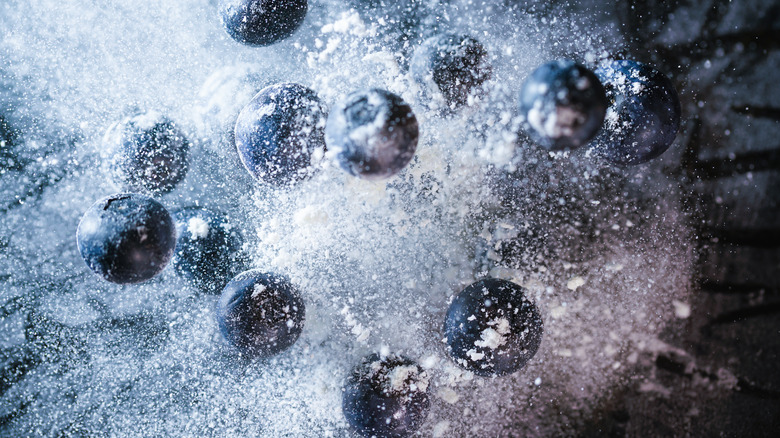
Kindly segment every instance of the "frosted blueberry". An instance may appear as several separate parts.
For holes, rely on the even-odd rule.
[[[470,36],[455,34],[440,34],[427,39],[415,50],[410,65],[410,70],[414,79],[422,86],[424,91],[437,90],[441,93],[448,107],[455,109],[468,103],[468,98],[479,93],[483,83],[490,79],[492,71],[487,52],[482,44]]]
[[[620,165],[632,165],[644,163],[660,155],[669,148],[676,136],[680,124],[681,110],[679,98],[672,82],[663,74],[649,65],[629,60],[621,60],[607,63],[598,68],[595,73],[601,79],[610,101],[603,128],[594,141],[593,146],[596,153],[611,162]]]
[[[186,175],[188,168],[189,143],[185,136],[173,122],[159,113],[153,111],[134,115],[110,126],[104,137],[104,144],[112,156],[111,164],[115,176],[131,190],[139,192],[164,193],[173,189]]]
[[[415,433],[423,424],[427,416],[430,405],[428,391],[429,377],[425,371],[410,359],[396,355],[381,356],[377,354],[373,354],[363,359],[361,363],[352,370],[345,383],[342,399],[342,409],[345,417],[350,424],[362,437],[408,437]]]
[[[313,90],[301,85],[292,83],[282,83],[263,88],[241,111],[235,124],[235,142],[241,160],[246,168],[255,178],[272,184],[285,185],[304,178],[309,173],[313,154],[318,150],[325,150],[324,128],[327,111],[324,105]]]
[[[264,357],[276,354],[288,348],[294,344],[303,330],[305,313],[304,303],[297,289],[284,277],[255,270],[250,270],[241,273],[230,281],[224,288],[217,304],[216,317],[220,331],[228,342],[244,354]]]
[[[289,37],[301,26],[307,13],[308,5],[307,0],[220,0],[219,10],[224,27],[229,35],[238,42],[253,46],[267,46]]]
[[[535,354],[541,342],[543,330],[542,319],[535,305],[525,298],[525,291],[520,285],[504,280],[491,278],[475,282],[454,297],[445,317],[444,330],[449,352],[457,364],[477,375],[485,377],[510,374],[522,368]]]
[[[82,217],[77,230],[77,243],[80,254],[90,269],[110,282],[123,284],[143,282],[155,276],[163,270],[173,255],[176,239],[174,223],[167,210],[159,203],[151,198],[138,194],[116,194],[98,201],[89,208]]]
[[[202,208],[192,207],[173,212],[177,236],[176,248],[171,262],[177,273],[204,292],[219,293],[230,279],[243,270],[244,263],[241,252],[243,241],[242,236],[225,215]]]
[[[367,179],[381,179],[388,178],[396,174],[410,162],[416,150],[419,132],[416,118],[409,105],[398,96],[387,91],[378,89],[371,89],[351,93],[332,110],[328,118],[326,128],[326,141],[329,148],[336,153],[339,164],[346,171],[352,175]]]
[[[519,107],[524,129],[536,143],[548,150],[560,150],[577,148],[585,144],[595,136],[601,127],[608,105],[607,98],[604,89],[596,75],[585,67],[570,60],[559,60],[542,65],[527,78],[521,89]]]

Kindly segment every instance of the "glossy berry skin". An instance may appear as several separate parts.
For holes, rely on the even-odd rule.
[[[324,135],[324,127],[327,116],[327,110],[314,91],[301,85],[292,83],[282,83],[263,88],[241,111],[235,124],[235,143],[242,162],[246,168],[256,179],[275,185],[286,185],[304,178],[311,173],[312,157],[316,150],[323,151],[325,146]]]
[[[304,303],[298,291],[285,277],[256,270],[250,270],[241,273],[231,280],[224,288],[217,304],[216,317],[220,331],[227,341],[244,354],[254,357],[267,357],[281,352],[294,344],[303,330],[305,314]]]
[[[289,37],[302,25],[307,12],[308,4],[307,0],[220,0],[219,11],[224,28],[231,37],[237,41],[252,46],[267,46]]]
[[[177,237],[175,251],[171,262],[177,273],[202,291],[209,293],[220,293],[229,280],[244,269],[244,262],[242,253],[243,237],[229,222],[225,215],[202,208],[193,207],[175,211],[173,215]]]
[[[479,376],[487,377],[510,374],[520,369],[534,356],[541,342],[543,330],[542,319],[535,305],[526,299],[524,288],[516,284],[505,280],[491,278],[475,282],[454,297],[445,318],[444,330],[449,352],[457,364]]]
[[[415,50],[410,63],[410,70],[414,79],[423,87],[423,91],[438,90],[443,97],[447,107],[455,109],[467,104],[470,96],[478,95],[482,86],[492,75],[492,68],[489,61],[487,51],[481,43],[467,35],[451,34],[439,34],[427,39]]]
[[[577,148],[585,144],[595,136],[601,127],[608,105],[608,101],[604,89],[596,75],[585,67],[570,60],[558,60],[540,66],[525,81],[520,91],[519,109],[525,130],[537,144],[551,151]]]
[[[381,357],[377,354],[373,354],[363,359],[361,363],[353,369],[346,381],[343,392],[342,409],[345,417],[350,424],[362,437],[390,437],[397,438],[411,436],[421,427],[427,417],[430,405],[428,390],[428,374],[411,360],[402,356],[392,355]]]
[[[326,128],[326,141],[329,149],[335,152],[340,166],[351,175],[371,180],[386,179],[400,172],[412,159],[416,150],[419,134],[419,130],[417,120],[410,106],[397,95],[381,89],[370,89],[352,93],[334,107],[328,118]]]
[[[156,112],[146,112],[127,118],[109,127],[104,138],[104,145],[112,155],[112,167],[115,175],[128,188],[133,191],[156,194],[169,192],[185,177],[188,167],[189,142],[183,133],[171,120]]]
[[[163,270],[173,255],[176,239],[174,224],[171,216],[161,204],[149,197],[138,194],[127,193],[113,195],[98,201],[89,208],[82,217],[77,230],[77,243],[80,254],[90,269],[110,282],[122,284],[143,282],[152,278]]]
[[[601,66],[595,72],[602,82],[611,103],[606,116],[603,128],[593,143],[595,153],[616,165],[634,165],[644,163],[660,155],[669,148],[675,138],[680,125],[681,109],[678,95],[671,81],[663,74],[649,65],[629,60],[611,61]]]

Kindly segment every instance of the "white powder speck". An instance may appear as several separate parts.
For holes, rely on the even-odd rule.
[[[199,217],[194,217],[189,219],[187,223],[187,229],[192,239],[195,240],[207,237],[210,231],[208,223],[203,219]]]
[[[466,354],[467,354],[472,361],[477,361],[481,360],[486,356],[482,353],[480,353],[475,350],[477,349],[470,349],[472,350],[468,350]]]
[[[265,291],[267,287],[268,286],[258,283],[254,285],[253,291],[251,295],[251,298],[255,298]]]
[[[439,438],[447,436],[450,428],[450,422],[446,420],[440,422],[435,425],[432,433],[434,438]]]
[[[297,211],[296,211],[293,217],[293,222],[298,226],[322,225],[328,223],[329,217],[326,212],[314,206],[307,206]]]
[[[585,281],[583,277],[579,276],[576,276],[572,278],[567,282],[567,287],[568,289],[573,291],[577,289],[585,284]]]
[[[675,313],[677,317],[682,319],[687,318],[691,315],[691,308],[690,304],[676,300],[673,300],[672,303],[674,307]]]
[[[424,392],[427,390],[429,382],[429,378],[426,372],[420,372],[419,368],[415,365],[410,365],[406,366],[398,366],[392,369],[388,376],[390,389],[395,392],[404,392],[407,390],[416,391],[418,390]]]
[[[442,400],[449,404],[453,404],[457,403],[460,399],[459,395],[452,388],[444,386],[446,387],[440,387],[436,394]]]
[[[640,384],[639,391],[641,392],[650,393],[650,392],[658,394],[664,397],[669,397],[672,391],[662,385],[658,383],[652,382],[644,382]]]

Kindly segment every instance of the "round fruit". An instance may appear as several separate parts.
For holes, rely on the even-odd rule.
[[[608,63],[595,70],[596,75],[601,79],[611,103],[607,111],[603,128],[593,143],[595,152],[609,161],[619,165],[631,165],[644,163],[660,155],[670,147],[676,136],[680,124],[681,110],[679,98],[671,81],[662,73],[648,65],[634,61],[621,60]]]
[[[171,262],[177,273],[203,291],[211,293],[219,293],[229,280],[243,269],[244,262],[241,258],[241,253],[243,241],[241,234],[230,224],[226,216],[203,208],[192,207],[177,211],[173,214],[177,235],[176,248]]]
[[[365,437],[408,437],[418,430],[426,419],[430,405],[428,391],[429,378],[426,372],[411,360],[402,356],[392,355],[381,357],[375,353],[363,359],[346,380],[342,401],[342,409],[346,419],[355,430]]]
[[[536,143],[549,150],[573,149],[584,145],[596,135],[601,127],[608,106],[608,102],[604,89],[596,75],[585,67],[570,60],[557,60],[543,65],[534,71],[524,83],[521,90],[519,108],[525,129]]]
[[[520,369],[534,356],[541,342],[543,327],[542,320],[536,306],[527,299],[523,287],[509,281],[491,278],[478,281],[467,287],[454,298],[445,317],[444,329],[449,352],[458,365],[480,376],[498,376],[512,373]]]
[[[289,37],[301,26],[307,13],[308,5],[307,0],[220,0],[219,10],[223,24],[228,34],[237,41],[252,46],[267,46]]]
[[[140,192],[163,193],[170,191],[184,178],[188,169],[187,157],[189,150],[189,143],[183,133],[167,118],[156,112],[147,112],[130,117],[112,125],[107,131],[104,138],[104,145],[113,155],[112,167],[116,176],[131,190]]]
[[[243,353],[252,356],[271,356],[288,348],[294,344],[303,330],[305,312],[304,303],[297,289],[284,277],[255,270],[249,270],[238,275],[226,285],[217,304],[216,317],[221,332],[227,341]]]
[[[116,194],[103,199],[92,205],[82,217],[77,230],[77,244],[81,255],[90,269],[109,281],[122,284],[143,282],[163,271],[173,254],[176,238],[173,220],[166,209],[156,201],[143,195],[135,194]]]
[[[410,70],[415,80],[426,90],[438,90],[442,95],[447,106],[454,109],[467,104],[470,96],[478,94],[482,86],[492,76],[492,68],[489,62],[487,51],[482,44],[473,38],[465,35],[451,34],[440,34],[427,39],[415,51],[410,64]]]
[[[378,89],[371,89],[352,93],[339,103],[329,115],[326,127],[326,139],[328,147],[337,154],[337,158],[341,167],[352,175],[367,179],[381,179],[388,178],[396,174],[410,162],[416,150],[419,132],[416,118],[409,105],[398,96],[387,91]]]
[[[284,185],[306,177],[311,171],[312,156],[316,150],[324,150],[324,127],[327,114],[326,108],[314,91],[301,85],[292,83],[281,83],[264,88],[241,111],[235,124],[235,142],[240,158],[247,169],[256,179],[279,185]]]

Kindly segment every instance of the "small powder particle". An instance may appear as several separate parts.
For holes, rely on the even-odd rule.
[[[442,437],[447,436],[447,432],[449,431],[450,425],[449,421],[444,420],[438,423],[434,426],[433,433],[433,437],[437,438],[441,438]]]
[[[482,353],[477,352],[476,349],[472,349],[468,351],[467,352],[467,353],[472,361],[477,361],[482,359],[486,356]]]
[[[567,282],[567,287],[568,289],[573,291],[577,289],[585,284],[585,280],[580,276],[576,276],[572,278]]]
[[[251,298],[255,298],[268,288],[267,287],[267,286],[258,283],[254,285],[253,291],[251,295]]]
[[[675,315],[679,318],[683,319],[688,318],[691,314],[691,309],[690,304],[676,300],[673,300],[672,303],[674,307],[675,311]]]
[[[206,221],[199,217],[194,217],[189,220],[187,226],[188,231],[192,237],[193,240],[195,240],[208,237],[209,231],[209,226]]]
[[[441,387],[437,392],[437,396],[441,399],[447,403],[452,404],[457,403],[460,399],[459,395],[452,389],[448,387]]]

